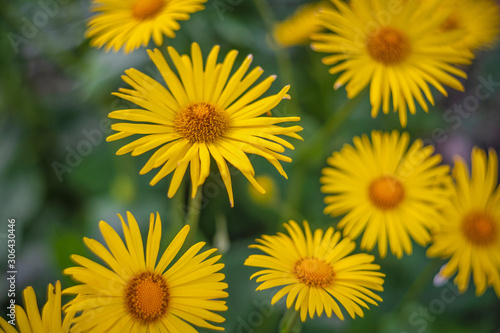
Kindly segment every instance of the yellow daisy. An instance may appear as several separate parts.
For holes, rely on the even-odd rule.
[[[90,45],[94,47],[102,47],[106,44],[106,51],[112,49],[116,52],[124,46],[125,54],[133,51],[141,46],[147,46],[152,38],[157,46],[163,45],[163,34],[170,38],[175,38],[175,31],[180,29],[179,21],[189,19],[189,14],[205,9],[203,4],[208,0],[124,0],[120,1],[112,0],[93,0],[92,12],[97,12],[88,22],[87,38],[91,38]]]
[[[448,45],[460,38],[458,33],[451,32],[436,34],[436,28],[444,22],[445,17],[436,14],[435,6],[421,6],[417,0],[406,1],[395,7],[393,0],[351,0],[349,5],[337,0],[332,0],[338,9],[323,9],[319,15],[323,25],[331,32],[313,34],[311,47],[316,51],[332,54],[322,59],[324,64],[333,66],[330,70],[331,74],[342,73],[335,82],[334,90],[346,84],[347,97],[352,98],[370,84],[371,117],[376,117],[381,106],[385,114],[389,113],[391,94],[394,112],[399,112],[400,123],[404,128],[407,123],[407,107],[412,115],[416,112],[416,101],[428,113],[428,107],[424,95],[433,106],[434,101],[429,87],[429,83],[446,96],[448,95],[443,85],[462,91],[464,86],[454,76],[466,78],[466,74],[454,65],[469,64],[473,54],[464,49],[455,49]]]
[[[31,286],[26,288],[23,292],[24,309],[20,305],[15,305],[15,319],[17,330],[8,322],[4,319],[0,317],[0,331],[8,333],[29,333],[33,332],[42,333],[51,333],[60,332],[65,333],[69,332],[71,324],[76,313],[71,311],[66,313],[64,320],[61,320],[61,283],[57,281],[55,287],[50,283],[47,288],[47,302],[43,307],[41,316],[38,307],[35,292]],[[9,317],[8,320],[10,321],[13,319]]]
[[[472,152],[472,172],[471,177],[465,162],[460,159],[456,161],[453,173],[456,183],[450,203],[444,210],[445,218],[441,227],[434,235],[432,244],[427,251],[427,255],[432,257],[451,258],[440,274],[448,278],[458,271],[455,282],[460,292],[464,292],[467,290],[471,273],[476,287],[476,295],[482,295],[488,286],[492,286],[500,299],[500,187],[497,182],[498,172],[498,161],[496,152],[492,149],[489,150],[489,157],[486,156],[486,152],[478,148],[474,148]]]
[[[354,147],[346,144],[340,152],[335,152],[327,161],[330,166],[323,169],[320,181],[323,185],[320,190],[327,195],[324,201],[327,205],[324,212],[333,216],[345,215],[338,224],[338,228],[343,228],[344,235],[355,239],[364,231],[360,248],[371,251],[377,242],[381,258],[386,256],[388,243],[392,253],[401,259],[403,252],[412,254],[412,245],[410,237],[423,247],[431,240],[429,231],[435,228],[441,218],[438,208],[444,206],[449,200],[451,179],[448,166],[439,165],[442,156],[433,153],[433,146],[424,146],[422,140],[417,140],[409,147],[409,133],[400,134],[396,131],[389,133],[373,131],[371,135],[371,142],[367,135],[353,138]]]
[[[465,47],[474,50],[489,48],[493,46],[498,37],[500,26],[500,9],[497,2],[492,0],[446,0],[441,2],[441,8],[449,13],[446,19],[439,28],[440,31],[459,31],[462,37],[454,43],[458,46]]]
[[[201,51],[197,43],[192,43],[191,56],[180,55],[170,46],[167,50],[180,76],[173,72],[159,50],[147,52],[160,71],[169,89],[135,69],[127,70],[123,79],[134,89],[121,89],[116,95],[144,108],[114,111],[108,117],[131,122],[113,124],[111,128],[119,132],[107,138],[109,142],[139,133],[142,137],[118,149],[118,155],[130,152],[135,156],[157,148],[140,173],[144,174],[155,168],[162,167],[149,184],[154,184],[174,171],[168,192],[169,197],[175,195],[189,164],[193,197],[210,173],[210,155],[215,160],[228,193],[231,206],[233,206],[233,193],[227,161],[240,171],[261,194],[266,192],[254,179],[255,171],[246,154],[250,153],[265,157],[283,176],[287,177],[279,161],[291,162],[290,158],[281,154],[286,148],[294,149],[293,145],[278,135],[301,139],[295,132],[302,130],[300,126],[281,127],[275,125],[283,122],[298,121],[300,117],[259,117],[276,106],[284,98],[290,97],[286,94],[290,86],[286,86],[277,94],[260,99],[277,77],[272,75],[250,89],[263,72],[259,66],[245,76],[253,57],[248,56],[230,78],[230,74],[238,51],[233,50],[229,52],[222,63],[217,63],[219,47],[215,46],[210,52],[204,68]]]
[[[320,229],[315,230],[313,235],[307,221],[303,222],[304,232],[295,221],[283,224],[290,236],[280,233],[273,236],[263,235],[261,239],[255,240],[261,244],[249,246],[263,251],[267,255],[250,255],[245,262],[246,266],[261,267],[265,269],[254,273],[250,278],[258,277],[256,281],[261,283],[256,290],[263,290],[275,287],[282,287],[273,297],[271,303],[274,304],[287,294],[286,305],[289,309],[295,301],[295,310],[300,312],[301,321],[305,321],[308,312],[311,319],[315,313],[320,317],[324,311],[329,318],[333,311],[338,318],[344,319],[338,303],[342,305],[353,319],[356,314],[363,317],[363,311],[360,306],[368,308],[367,303],[377,305],[376,301],[382,302],[381,298],[371,290],[383,291],[383,286],[385,274],[379,272],[380,266],[372,263],[375,257],[364,253],[349,255],[355,249],[355,243],[348,238],[341,240],[340,232],[334,233],[333,227],[328,228],[325,233]]]
[[[212,249],[199,253],[205,244],[201,242],[194,245],[174,261],[189,232],[189,226],[185,226],[172,241],[159,260],[157,260],[161,238],[161,223],[159,215],[151,214],[145,254],[140,229],[133,215],[127,211],[128,226],[120,215],[126,244],[106,222],[101,221],[99,227],[109,250],[96,240],[84,238],[85,245],[110,268],[103,266],[87,258],[77,255],[71,257],[79,266],[66,269],[64,273],[70,275],[81,284],[65,289],[64,294],[78,295],[65,306],[66,311],[83,312],[75,320],[74,331],[82,331],[105,332],[112,327],[118,332],[197,332],[192,325],[215,330],[224,330],[220,327],[208,322],[221,323],[226,319],[213,311],[227,311],[226,302],[218,299],[227,297],[227,284],[221,281],[226,277],[219,271],[225,266],[218,262],[220,255],[209,257],[218,249]]]
[[[309,43],[311,34],[318,32],[325,30],[324,29],[317,15],[320,8],[330,5],[326,1],[303,5],[296,10],[293,15],[283,21],[276,23],[273,29],[274,38],[279,45],[283,47],[287,47]]]

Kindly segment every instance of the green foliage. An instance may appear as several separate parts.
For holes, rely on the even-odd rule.
[[[85,21],[89,15],[89,3],[85,1],[69,1],[32,36],[13,46],[6,36],[10,33],[22,38],[24,26],[40,8],[37,1],[21,0],[4,5],[0,10],[0,74],[0,207],[3,229],[8,218],[16,217],[19,270],[18,291],[35,284],[37,294],[44,295],[46,284],[61,280],[64,288],[74,282],[62,275],[63,269],[72,265],[70,254],[90,255],[83,245],[82,237],[101,239],[97,226],[100,219],[118,227],[117,213],[133,212],[144,231],[149,224],[149,214],[159,212],[164,226],[163,249],[183,224],[189,182],[185,180],[181,191],[171,200],[166,195],[170,177],[153,187],[148,185],[154,174],[138,175],[148,156],[114,156],[121,144],[104,142],[111,131],[107,113],[128,106],[110,94],[127,85],[119,78],[130,66],[145,71],[152,65],[143,48],[127,55],[90,48],[84,37]],[[269,175],[276,181],[279,196],[273,206],[253,201],[248,192],[249,183],[233,169],[235,208],[230,208],[225,189],[215,168],[204,187],[211,186],[213,195],[203,203],[198,239],[211,242],[218,231],[216,217],[223,216],[226,221],[230,250],[222,254],[229,294],[225,328],[228,333],[275,332],[285,311],[284,300],[271,307],[269,301],[276,290],[255,292],[257,284],[249,279],[254,269],[243,266],[244,259],[254,252],[246,247],[258,236],[283,231],[282,222],[307,219],[313,228],[335,225],[338,220],[323,214],[323,195],[320,191],[319,177],[329,155],[351,141],[353,136],[379,129],[385,130],[400,129],[397,114],[381,115],[372,120],[367,93],[359,97],[352,112],[340,113],[348,102],[344,89],[332,90],[334,79],[320,61],[321,57],[306,46],[277,51],[267,27],[252,1],[210,0],[204,11],[195,13],[189,21],[182,22],[176,38],[166,42],[182,53],[188,52],[192,40],[199,43],[205,56],[214,44],[221,44],[221,55],[234,48],[240,51],[236,63],[240,63],[249,52],[255,56],[252,66],[261,66],[265,71],[264,75],[279,74],[269,93],[275,93],[286,84],[291,83],[291,100],[282,102],[273,112],[300,115],[303,141],[291,140],[297,150],[286,152],[294,161],[284,167],[290,180],[283,179],[262,157],[252,157],[257,175]],[[432,287],[432,279],[444,262],[427,260],[424,250],[414,243],[415,253],[398,260],[390,256],[382,260],[374,253],[387,276],[381,304],[366,311],[364,318],[341,320],[325,316],[304,322],[303,332],[457,332],[494,332],[499,326],[500,303],[491,289],[478,299],[471,290],[444,306],[432,320],[422,319],[419,309],[427,309],[439,300],[444,287],[456,291],[452,284],[442,287]],[[500,82],[499,47],[490,51],[479,53],[469,72],[465,93],[450,93],[449,99],[440,99],[427,115],[420,108],[415,116],[410,116],[407,129],[413,140],[420,137],[435,145],[448,164],[453,154],[460,153],[467,157],[473,144],[500,148],[500,138],[498,130],[500,92],[496,91],[456,130],[443,116],[444,112],[474,92],[479,77],[491,77]],[[43,272],[27,269],[35,257],[32,244],[39,244],[51,257],[43,261]],[[285,17],[298,1],[268,1],[276,17]],[[5,238],[0,238],[0,268],[6,265]],[[444,140],[436,139],[437,128],[443,129]],[[3,306],[7,301],[4,292],[0,297]]]

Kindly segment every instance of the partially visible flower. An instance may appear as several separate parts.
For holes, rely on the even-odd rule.
[[[174,261],[185,240],[190,226],[185,226],[173,240],[158,261],[162,229],[160,217],[151,214],[145,254],[139,226],[131,213],[127,212],[128,224],[120,217],[125,238],[125,244],[113,228],[102,220],[99,226],[108,249],[96,240],[84,238],[85,243],[91,251],[101,259],[108,267],[103,266],[87,258],[77,255],[70,256],[79,266],[65,269],[64,273],[73,277],[79,284],[64,290],[64,294],[76,294],[75,298],[65,305],[65,311],[82,312],[75,320],[74,330],[79,331],[105,332],[112,327],[122,333],[143,332],[196,332],[192,325],[215,330],[223,330],[222,327],[214,325],[224,322],[224,318],[214,311],[227,311],[226,301],[218,300],[229,295],[224,291],[228,286],[223,282],[225,275],[219,272],[225,265],[217,263],[221,255],[211,256],[218,249],[212,249],[199,253],[206,243],[200,242],[194,245]]]
[[[180,29],[179,21],[189,19],[190,14],[205,9],[203,4],[208,0],[93,0],[92,11],[97,13],[89,19],[86,37],[91,38],[90,45],[99,48],[105,46],[107,52],[112,49],[116,52],[124,46],[125,53],[129,53],[142,46],[147,46],[152,38],[157,46],[162,46],[164,34],[169,38],[175,38],[175,31]]]
[[[347,97],[352,98],[369,85],[372,117],[376,117],[381,107],[386,115],[392,107],[399,115],[401,126],[405,127],[407,123],[407,109],[412,114],[416,114],[416,101],[426,113],[428,109],[426,99],[434,106],[434,101],[429,85],[433,86],[446,97],[448,95],[443,85],[463,92],[463,86],[455,76],[466,78],[466,73],[457,66],[471,63],[474,54],[463,48],[456,49],[450,46],[460,38],[459,34],[452,32],[436,33],[437,27],[444,23],[445,17],[436,14],[437,1],[427,6],[422,6],[419,1],[408,1],[400,3],[397,10],[388,11],[395,6],[392,0],[351,0],[348,5],[338,0],[332,0],[337,9],[323,9],[319,15],[323,25],[330,32],[313,34],[311,47],[316,51],[331,54],[323,58],[323,64],[334,66],[328,71],[332,74],[341,73],[334,85],[334,90],[346,85]],[[379,13],[389,12],[389,16]]]
[[[440,9],[449,13],[446,19],[438,29],[442,32],[457,32],[461,37],[453,44],[459,47],[463,47],[475,50],[491,48],[498,39],[500,28],[500,9],[498,3],[492,0],[445,0],[440,3]]]
[[[349,255],[355,248],[355,243],[348,238],[341,239],[340,232],[334,233],[333,227],[328,228],[325,233],[320,229],[316,229],[313,236],[308,223],[304,221],[304,232],[295,221],[290,221],[284,225],[289,235],[281,233],[271,236],[263,235],[261,239],[256,240],[259,244],[249,246],[265,253],[265,255],[250,255],[244,263],[248,266],[259,267],[264,269],[253,274],[250,278],[259,277],[255,280],[261,283],[256,290],[263,290],[275,287],[282,287],[271,300],[272,305],[287,294],[286,305],[288,309],[295,303],[294,307],[296,311],[300,311],[300,319],[304,322],[308,313],[311,319],[316,314],[320,317],[324,311],[329,318],[333,312],[339,319],[344,319],[339,302],[353,319],[357,315],[363,317],[363,311],[360,306],[368,309],[367,303],[377,305],[376,301],[382,302],[382,298],[372,291],[383,291],[383,286],[385,274],[379,272],[380,266],[372,263],[375,256],[362,253]]]
[[[345,215],[338,224],[338,228],[343,228],[344,235],[356,239],[362,232],[361,248],[369,251],[373,249],[378,241],[378,248],[381,258],[386,256],[388,246],[394,255],[401,259],[403,253],[412,254],[412,239],[420,245],[425,246],[431,239],[430,231],[436,229],[442,216],[438,209],[449,202],[451,179],[448,166],[439,164],[442,158],[439,154],[433,154],[434,146],[423,146],[422,140],[417,140],[409,147],[409,133],[371,131],[371,141],[367,135],[353,138],[354,147],[346,144],[339,152],[334,152],[327,161],[329,165],[322,170],[320,181],[323,185],[320,190],[327,195],[325,199],[326,207],[324,212],[333,216]]]
[[[17,330],[3,318],[0,317],[0,327],[7,333],[29,333],[33,332],[38,333],[68,333],[75,315],[74,311],[67,312],[63,321],[61,318],[62,309],[61,308],[61,285],[58,280],[55,285],[49,284],[47,288],[47,301],[43,307],[41,315],[39,310],[35,293],[31,286],[26,288],[23,292],[24,308],[15,304],[15,319]]]
[[[211,156],[215,160],[228,193],[230,204],[234,205],[231,177],[227,161],[240,171],[261,194],[266,192],[255,179],[255,170],[246,154],[256,154],[268,160],[283,176],[288,177],[279,161],[291,162],[291,158],[282,154],[286,148],[294,149],[293,145],[279,135],[302,139],[296,132],[303,130],[300,126],[281,127],[276,125],[285,122],[299,121],[300,117],[277,117],[261,116],[278,105],[285,98],[291,98],[286,94],[290,86],[286,86],[277,94],[261,98],[276,78],[275,74],[252,87],[263,71],[259,66],[246,75],[253,58],[250,54],[230,77],[238,51],[233,50],[229,52],[222,63],[217,63],[219,46],[213,47],[204,65],[199,44],[192,43],[191,56],[180,55],[171,46],[167,49],[179,75],[174,73],[159,50],[148,51],[150,57],[158,68],[169,89],[150,77],[134,69],[127,70],[123,78],[133,89],[122,89],[115,95],[136,104],[142,108],[113,111],[109,114],[110,118],[127,121],[111,125],[118,132],[108,137],[109,142],[137,134],[142,136],[117,151],[118,155],[130,153],[134,156],[153,150],[157,150],[139,173],[144,174],[155,168],[161,168],[149,184],[154,185],[168,174],[173,173],[168,192],[169,198],[175,194],[189,165],[193,198],[210,173]]]
[[[254,187],[249,184],[248,189],[250,197],[255,202],[263,204],[268,204],[270,205],[276,203],[276,200],[278,197],[279,188],[273,178],[267,175],[256,176],[256,181],[258,181],[266,191],[266,193],[262,194]]]
[[[446,278],[449,278],[459,271],[454,281],[460,292],[464,292],[468,289],[469,281],[472,274],[477,296],[482,295],[488,286],[492,286],[500,299],[500,187],[498,183],[498,160],[496,152],[492,149],[489,150],[489,158],[484,151],[476,147],[472,151],[472,170],[470,174],[466,163],[461,159],[457,159],[453,171],[453,176],[456,182],[450,204],[443,209],[444,217],[441,228],[434,234],[432,244],[427,251],[427,255],[431,257],[449,258],[448,262],[439,274]]]
[[[274,38],[279,45],[283,47],[287,47],[309,43],[311,34],[322,31],[325,29],[321,24],[320,20],[317,14],[319,13],[320,8],[330,6],[327,0],[315,3],[302,5],[289,17],[282,21],[275,24],[273,31]]]

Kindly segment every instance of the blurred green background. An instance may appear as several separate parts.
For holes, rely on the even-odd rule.
[[[123,142],[106,143],[104,138],[111,133],[108,112],[128,107],[125,102],[110,94],[126,84],[119,78],[127,68],[134,67],[147,73],[155,69],[143,48],[127,55],[90,48],[84,37],[85,23],[89,16],[89,1],[40,1],[18,0],[0,5],[0,213],[0,267],[6,272],[7,250],[7,219],[16,219],[17,303],[21,303],[21,291],[30,284],[34,287],[40,304],[45,303],[46,285],[60,279],[64,288],[74,284],[61,271],[71,265],[70,254],[76,253],[96,259],[83,245],[83,236],[102,240],[97,223],[103,219],[121,231],[117,214],[133,213],[146,233],[150,212],[160,212],[164,225],[164,246],[170,241],[182,225],[187,191],[181,191],[171,200],[166,195],[170,177],[153,187],[147,185],[155,174],[138,175],[150,154],[138,157],[114,155]],[[204,11],[193,14],[190,20],[183,22],[176,38],[167,42],[183,54],[188,52],[192,41],[198,42],[206,56],[215,43],[221,46],[221,56],[231,49],[239,50],[237,65],[250,53],[254,55],[253,66],[261,66],[267,75],[279,75],[269,93],[275,93],[290,82],[292,100],[281,103],[272,113],[300,115],[304,142],[291,139],[297,150],[285,152],[295,161],[284,166],[290,180],[286,180],[262,157],[250,157],[258,175],[269,176],[274,184],[271,197],[265,202],[256,200],[249,194],[249,183],[233,169],[235,208],[230,208],[225,189],[215,168],[205,186],[199,238],[221,249],[229,290],[225,328],[228,333],[275,332],[285,309],[284,300],[271,307],[269,301],[276,290],[255,292],[257,284],[248,278],[256,269],[242,266],[245,258],[255,252],[247,248],[258,236],[283,231],[282,222],[307,219],[313,228],[335,225],[338,220],[323,214],[323,195],[320,191],[319,177],[329,155],[356,136],[374,130],[402,130],[396,113],[371,119],[369,102],[366,92],[352,102],[352,111],[341,108],[347,103],[345,90],[333,91],[334,78],[320,62],[321,56],[306,46],[278,50],[269,33],[269,23],[284,18],[305,1],[291,0],[209,0]],[[387,275],[381,304],[365,312],[365,318],[341,320],[324,316],[305,322],[302,332],[500,332],[500,302],[491,288],[480,298],[475,297],[473,285],[465,295],[454,297],[456,290],[452,283],[437,288],[431,281],[444,261],[426,259],[424,249],[415,244],[414,254],[399,260],[391,256],[382,260],[374,250],[376,261]],[[427,114],[420,109],[409,118],[407,130],[413,139],[420,138],[433,145],[449,164],[456,153],[468,160],[473,145],[500,150],[500,51],[498,47],[479,53],[471,66],[466,68],[470,79],[464,81],[465,93],[449,91],[449,98],[444,98],[434,91],[438,104]],[[499,83],[467,118],[445,119],[444,112],[475,98],[475,88],[488,78]],[[0,283],[0,315],[5,317],[7,301],[7,282]],[[52,11],[43,10],[47,3],[57,3]]]

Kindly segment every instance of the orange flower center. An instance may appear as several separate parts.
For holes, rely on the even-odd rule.
[[[441,28],[441,30],[445,32],[457,29],[459,28],[459,20],[456,14],[452,13],[447,18],[442,24],[440,28]]]
[[[136,0],[132,6],[132,16],[139,20],[146,20],[151,19],[158,15],[162,10],[166,4],[166,0]]]
[[[405,60],[410,53],[411,49],[411,45],[409,39],[405,34],[394,28],[388,27],[384,27],[372,36],[369,37],[367,41],[367,49],[370,56],[375,60],[385,65],[392,65],[400,63]]]
[[[298,278],[300,282],[310,287],[323,288],[330,286],[334,282],[335,273],[331,265],[323,260],[319,260],[314,258],[302,258],[296,262],[291,272]]]
[[[368,190],[369,197],[371,201],[374,205],[380,209],[384,210],[393,209],[399,205],[403,200],[405,196],[405,192],[402,183],[398,180],[391,176],[382,176],[371,183]]]
[[[483,246],[488,245],[492,243],[496,240],[498,232],[496,223],[493,217],[488,213],[479,211],[470,213],[462,220],[462,231],[466,238],[472,243],[478,246]]]
[[[228,130],[229,126],[229,116],[222,110],[218,110],[210,104],[202,102],[190,105],[179,112],[174,122],[175,130],[183,137],[193,143],[198,142],[212,142],[216,140]]]
[[[151,323],[157,321],[166,313],[169,301],[169,291],[165,280],[162,275],[150,272],[144,272],[132,278],[125,290],[126,305],[129,312],[132,317],[143,323]]]

